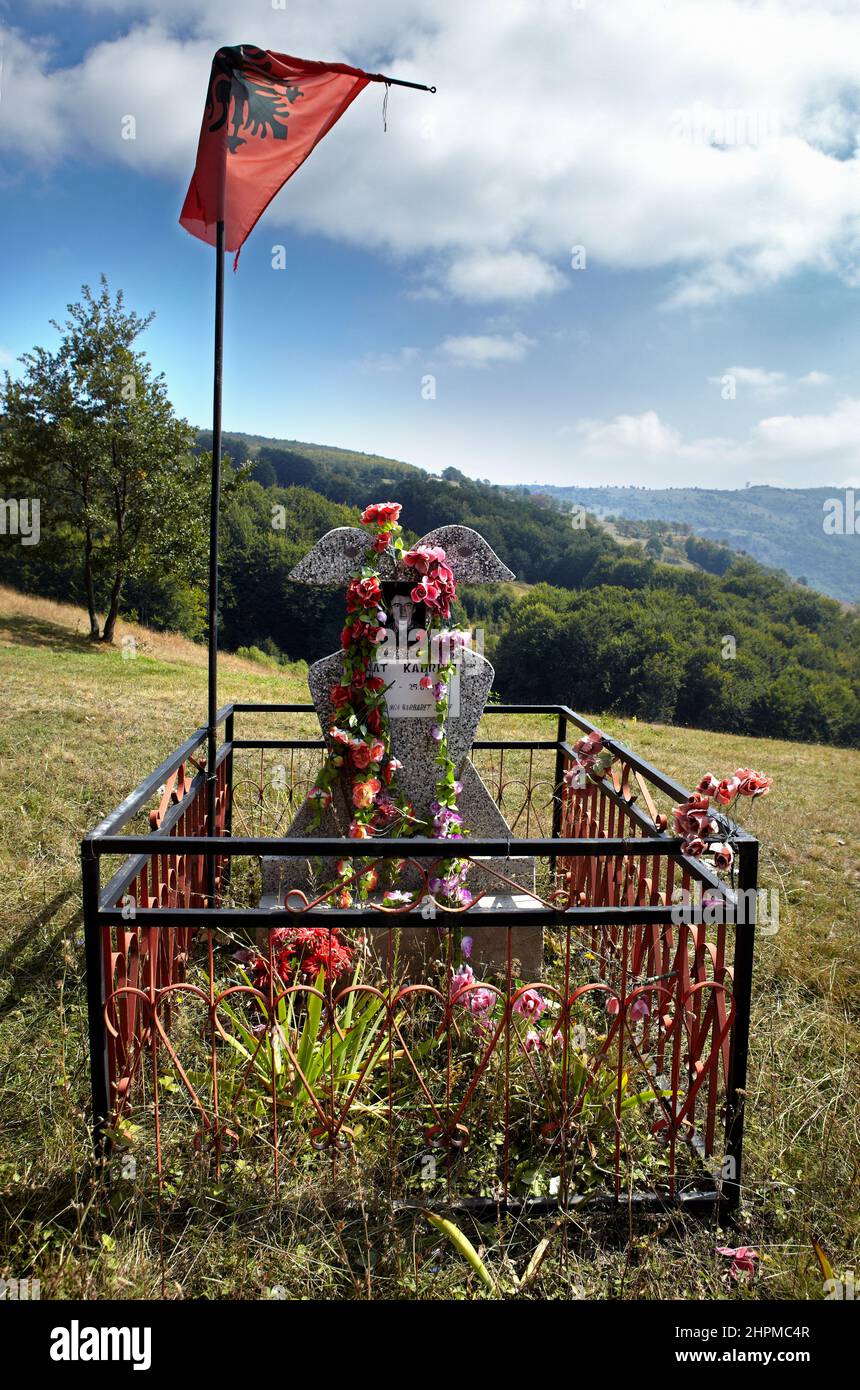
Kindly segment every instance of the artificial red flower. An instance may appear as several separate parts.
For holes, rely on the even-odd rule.
[[[349,612],[378,606],[382,596],[379,582],[375,576],[351,580],[347,588],[347,608]]]
[[[370,746],[364,743],[356,743],[351,746],[350,751],[350,757],[354,766],[359,770],[363,770],[367,768],[372,760]]]
[[[392,502],[370,504],[363,512],[361,519],[364,525],[377,524],[387,526],[396,524],[402,509],[401,504]]]

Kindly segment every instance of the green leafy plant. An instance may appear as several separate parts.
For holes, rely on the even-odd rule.
[[[313,985],[296,988],[276,996],[273,1011],[254,994],[253,1015],[247,1007],[248,993],[232,994],[219,1007],[222,1039],[228,1045],[219,1082],[222,1094],[239,1113],[243,1107],[256,1117],[266,1116],[274,1096],[291,1107],[294,1122],[299,1122],[313,1105],[312,1095],[323,1114],[337,1118],[358,1080],[388,1060],[387,1040],[382,1032],[387,1015],[384,992],[362,992],[359,986],[360,967],[356,967],[349,992],[339,991],[343,1002],[334,1004],[335,1025],[323,1017],[326,994],[325,972],[321,968]],[[378,1108],[356,1100],[349,1109],[352,1115]],[[250,979],[242,971],[244,981],[250,988]]]

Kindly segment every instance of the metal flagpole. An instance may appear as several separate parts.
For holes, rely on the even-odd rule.
[[[217,783],[216,767],[217,737],[216,719],[217,715],[218,577],[222,433],[223,318],[224,296],[224,219],[217,221],[216,230],[215,327],[214,338],[213,422],[210,515],[208,604],[208,689],[206,789],[207,797],[207,834],[213,837],[216,833]],[[216,857],[210,853],[207,862],[207,890],[209,906],[215,907]]]
[[[217,788],[216,760],[217,752],[217,700],[218,578],[222,429],[223,319],[224,295],[224,255],[225,225],[223,217],[216,223],[216,256],[212,463],[210,509],[208,608],[208,696],[206,784],[207,834],[211,837],[216,834]],[[207,888],[208,906],[215,908],[216,857],[213,852],[207,858]],[[436,87],[378,75],[374,80],[381,80],[389,86],[397,86],[436,93]],[[220,208],[224,211],[224,188],[222,182]],[[226,163],[221,177],[226,175]]]

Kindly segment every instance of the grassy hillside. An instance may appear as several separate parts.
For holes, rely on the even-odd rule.
[[[255,1206],[239,1205],[228,1188],[213,1188],[201,1203],[160,1213],[145,1194],[111,1203],[88,1178],[88,1074],[77,854],[80,837],[204,717],[206,675],[203,651],[184,640],[125,625],[120,634],[136,644],[106,648],[89,645],[79,610],[0,590],[0,683],[5,692],[0,727],[0,1039],[0,1275],[40,1277],[43,1296],[258,1298],[277,1283],[296,1297],[473,1297],[462,1263],[415,1217],[394,1226],[343,1228],[320,1204],[297,1203],[287,1191],[276,1204],[262,1187]],[[820,1297],[821,1287],[809,1240],[822,1240],[838,1271],[857,1267],[858,1079],[860,1075],[860,965],[856,927],[860,882],[860,753],[609,719],[605,725],[660,767],[690,784],[703,771],[750,763],[776,778],[776,791],[757,808],[756,826],[763,843],[763,883],[780,891],[780,931],[757,945],[748,1138],[748,1187],[738,1241],[756,1246],[763,1260],[752,1294],[759,1297]],[[570,1231],[567,1264],[547,1260],[530,1293],[536,1297],[679,1297],[738,1297],[714,1248],[720,1241],[708,1225],[669,1216],[616,1228],[586,1217]],[[301,669],[272,672],[227,656],[222,661],[221,699],[288,701],[307,697]],[[545,1228],[537,1224],[514,1234],[488,1227],[471,1234],[497,1263],[509,1257],[520,1272]],[[509,719],[508,732],[522,736],[536,725]]]
[[[835,486],[798,489],[755,486],[740,490],[696,488],[651,489],[643,487],[559,487],[535,484],[528,487],[529,494],[539,493],[567,505],[577,503],[598,515],[689,524],[697,535],[726,543],[736,551],[744,551],[765,566],[777,568],[830,596],[852,603],[860,602],[860,539],[856,534],[827,535],[822,527],[826,500],[846,495]]]

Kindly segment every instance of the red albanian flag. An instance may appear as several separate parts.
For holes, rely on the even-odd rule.
[[[218,220],[225,221],[225,249],[238,251],[271,200],[370,81],[387,81],[382,75],[372,75],[346,65],[307,61],[245,45],[221,48],[214,57],[194,171],[179,220],[187,231],[214,246]]]

